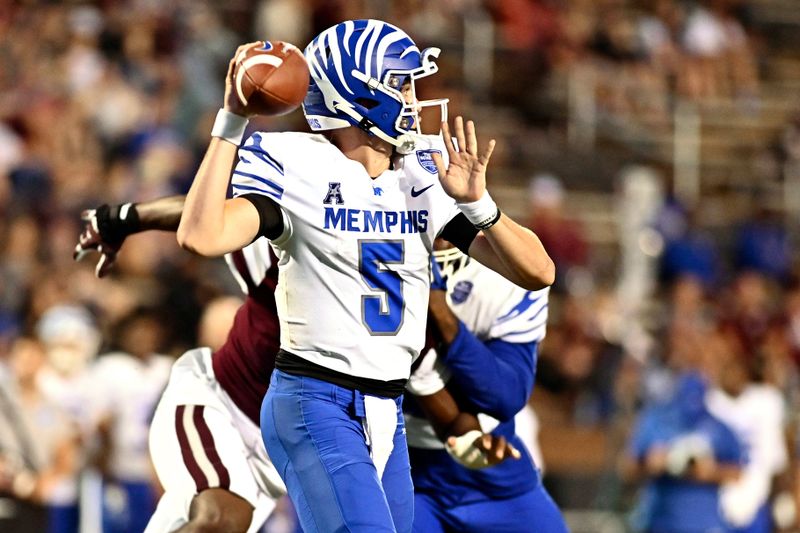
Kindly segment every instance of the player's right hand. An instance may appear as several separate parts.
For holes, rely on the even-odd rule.
[[[449,436],[445,447],[447,451],[456,462],[470,469],[480,469],[496,465],[510,458],[517,460],[521,458],[521,453],[503,437],[490,434],[484,434],[477,430],[472,430],[458,437]]]
[[[254,113],[247,112],[246,103],[242,101],[234,87],[237,67],[240,61],[240,56],[243,56],[246,50],[259,42],[251,42],[239,46],[229,63],[225,83],[224,109],[232,113],[242,117],[251,117]]]
[[[96,277],[102,278],[109,272],[124,241],[124,237],[111,238],[108,234],[104,237],[100,228],[108,225],[101,223],[100,219],[109,217],[110,206],[104,205],[94,209],[84,210],[81,215],[84,226],[74,250],[73,259],[79,261],[93,250],[99,252],[100,257],[95,268]]]

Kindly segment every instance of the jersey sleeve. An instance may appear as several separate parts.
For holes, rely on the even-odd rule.
[[[431,349],[422,356],[422,361],[416,369],[411,375],[406,387],[409,392],[418,396],[426,396],[434,394],[443,389],[449,380],[451,375],[448,369],[442,362],[434,349]]]
[[[477,411],[485,413],[501,421],[507,421],[523,408],[532,392],[535,374],[536,343],[510,343],[495,338],[486,342],[481,341],[460,321],[457,335],[442,358],[443,362],[452,373],[452,381],[464,394],[464,401]]]
[[[537,291],[516,291],[508,309],[500,314],[493,322],[489,332],[489,338],[501,340],[512,343],[520,343],[539,342],[545,337],[548,314],[548,304],[549,288]]]
[[[232,192],[234,197],[253,193],[267,196],[282,206],[285,182],[285,173],[281,147],[277,135],[260,132],[254,132],[239,149],[238,154],[239,160],[234,169],[231,181]]]

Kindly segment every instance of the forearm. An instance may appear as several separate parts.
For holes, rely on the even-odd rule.
[[[175,232],[178,230],[186,198],[185,195],[172,196],[160,198],[150,201],[143,202],[135,204],[139,217],[140,231],[157,230]]]
[[[460,322],[448,305],[445,291],[441,290],[437,290],[430,293],[429,308],[429,324],[434,327],[433,331],[438,332],[441,341],[449,346],[455,339],[459,331]]]
[[[217,256],[244,247],[254,239],[258,230],[257,216],[253,223],[241,225],[226,223],[226,215],[229,209],[226,197],[231,172],[236,159],[237,147],[232,143],[213,137],[210,142],[208,149],[187,195],[177,234],[178,243],[183,247],[205,256]]]
[[[462,435],[472,430],[480,430],[480,425],[475,415],[461,411],[449,391],[445,388],[433,394],[424,396],[415,396],[418,404],[433,427],[439,440],[445,441],[448,437]]]
[[[529,290],[538,290],[551,285],[555,279],[555,266],[538,237],[531,231],[521,226],[505,215],[501,215],[497,223],[485,230],[475,238],[469,250],[470,255],[483,264],[494,270],[519,286]]]

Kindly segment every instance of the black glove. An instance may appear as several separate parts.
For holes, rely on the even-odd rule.
[[[135,204],[130,203],[114,206],[104,204],[94,209],[82,211],[81,218],[85,224],[73,254],[74,260],[79,261],[92,250],[99,252],[101,255],[94,271],[98,277],[103,277],[109,272],[126,237],[139,231],[139,218]]]

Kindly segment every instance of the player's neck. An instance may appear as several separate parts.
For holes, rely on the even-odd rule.
[[[392,145],[355,127],[350,127],[331,131],[331,142],[338,147],[346,157],[363,165],[368,175],[375,178],[390,168],[394,151]]]

